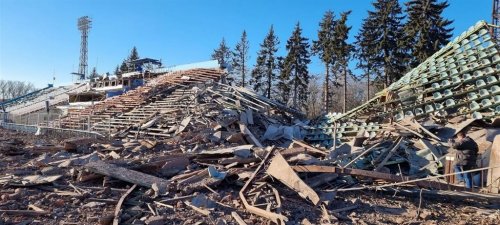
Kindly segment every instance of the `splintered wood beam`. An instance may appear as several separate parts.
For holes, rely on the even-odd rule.
[[[48,211],[42,211],[24,210],[0,210],[0,214],[14,215],[27,216],[34,216],[49,215],[52,213]]]
[[[242,124],[240,124],[239,127],[240,127],[240,131],[248,137],[252,143],[254,145],[258,147],[263,147],[263,146],[260,142],[247,127],[246,125]]]
[[[137,186],[137,184],[135,184],[128,190],[122,195],[117,204],[115,210],[114,214],[113,225],[117,225],[120,223],[121,207],[126,198]]]
[[[466,188],[459,186],[443,183],[436,181],[430,181],[430,179],[436,179],[445,176],[445,175],[438,176],[434,177],[429,177],[421,179],[411,180],[411,178],[407,176],[400,176],[393,174],[365,170],[357,169],[345,168],[343,169],[338,167],[326,166],[315,166],[312,165],[308,166],[291,166],[297,172],[304,172],[327,173],[347,174],[350,175],[368,177],[376,179],[379,179],[391,182],[400,182],[399,185],[408,184],[413,184],[421,187],[432,188],[442,190],[466,190]],[[352,188],[353,191],[358,188]]]
[[[256,176],[264,166],[274,151],[274,149],[271,149],[264,158],[259,166],[257,167],[252,175],[239,192],[239,196],[242,201],[242,202],[245,207],[245,209],[252,213],[266,218],[271,220],[272,221],[277,224],[285,224],[285,222],[289,220],[286,216],[268,211],[249,204],[246,198],[244,193],[246,192],[250,185],[252,183]]]
[[[149,188],[151,188],[153,184],[157,184],[160,188],[166,188],[170,182],[164,179],[147,174],[132,170],[121,167],[101,161],[94,161],[96,162],[91,162],[83,166],[90,171],[96,173],[108,176],[117,179]]]
[[[316,192],[303,181],[300,178],[290,166],[280,153],[276,153],[269,166],[266,172],[280,181],[298,193],[302,197],[311,201],[315,205],[319,204],[320,198]]]

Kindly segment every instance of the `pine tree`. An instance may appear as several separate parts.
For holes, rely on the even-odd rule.
[[[307,90],[309,79],[308,65],[310,62],[309,44],[308,39],[302,36],[302,30],[299,23],[297,23],[291,37],[287,42],[286,47],[288,53],[284,60],[284,69],[281,74],[280,81],[284,82],[288,82],[292,93],[292,106],[299,109],[307,107],[304,105],[307,101]]]
[[[92,71],[89,76],[88,78],[91,79],[97,78],[98,76],[96,69],[96,67],[93,67]]]
[[[130,54],[128,58],[128,61],[131,61],[136,60],[140,58],[136,47],[134,46],[132,49]]]
[[[408,55],[405,41],[406,37],[403,28],[402,20],[404,20],[401,7],[397,0],[378,0],[372,4],[376,10],[368,12],[368,16],[365,20],[358,39],[358,50],[357,57],[362,59],[360,63],[362,68],[369,69],[375,74],[374,82],[387,86],[402,76],[407,68]]]
[[[336,21],[335,20],[335,16],[333,12],[329,10],[325,14],[320,24],[320,28],[318,32],[318,40],[313,41],[312,52],[313,54],[318,55],[325,66],[325,72],[323,102],[325,110],[328,113],[331,109],[331,96],[329,88],[330,88],[330,70],[335,60],[333,51],[334,29]]]
[[[226,68],[228,63],[230,62],[230,56],[231,52],[228,46],[227,46],[224,38],[222,38],[222,40],[217,49],[214,49],[214,51],[212,55],[211,54],[212,59],[217,60],[221,68]]]
[[[273,26],[271,27],[261,46],[261,48],[258,53],[256,65],[252,71],[252,78],[250,82],[256,92],[260,93],[268,98],[271,98],[271,90],[276,79],[277,61],[275,55],[278,49],[279,39],[275,36]]]
[[[127,65],[126,60],[123,60],[122,64],[120,66],[120,74],[121,74],[129,72],[129,67]]]
[[[348,35],[351,28],[352,27],[346,26],[347,18],[352,11],[348,11],[341,14],[341,19],[337,20],[336,24],[334,28],[334,33],[333,52],[336,59],[336,63],[335,68],[343,72],[343,84],[344,90],[343,97],[343,112],[346,113],[347,91],[347,76],[348,70],[347,65],[350,58],[353,50],[353,46],[347,43]]]
[[[408,21],[404,28],[408,38],[407,43],[406,43],[411,50],[412,57],[411,66],[414,67],[421,63],[449,42],[449,40],[452,36],[453,28],[447,28],[453,21],[445,19],[441,15],[443,12],[449,5],[447,1],[445,1],[438,3],[437,0],[411,0],[406,3],[407,7],[406,11],[408,15]]]
[[[240,41],[237,44],[233,53],[232,61],[233,69],[236,72],[240,74],[241,80],[241,86],[245,88],[246,82],[247,66],[249,58],[248,52],[249,48],[249,43],[247,39],[247,34],[245,30],[244,30],[241,37]]]
[[[115,69],[114,74],[117,75],[121,74],[120,67],[118,64]]]
[[[365,18],[361,28],[356,36],[355,49],[354,56],[358,59],[357,68],[362,69],[365,73],[361,76],[367,78],[367,100],[371,99],[370,98],[370,76],[376,68],[374,65],[374,60],[376,55],[375,48],[375,38],[373,34],[373,30],[376,26],[371,19]]]
[[[290,71],[287,71],[284,64],[285,58],[278,56],[277,59],[278,77],[278,81],[276,87],[276,97],[275,99],[286,105],[288,105],[290,101],[290,78],[289,73],[290,75]]]

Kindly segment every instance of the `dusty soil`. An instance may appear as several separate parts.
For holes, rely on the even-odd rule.
[[[38,152],[28,149],[36,145],[58,145],[62,140],[55,138],[37,136],[0,129],[0,181],[11,176],[42,175],[62,175],[61,179],[44,184],[23,187],[6,184],[0,188],[0,210],[28,210],[33,205],[50,214],[46,215],[29,215],[25,214],[15,215],[0,211],[0,224],[111,224],[118,199],[133,185],[122,181],[101,177],[82,182],[75,180],[81,167],[77,166],[64,167],[39,164],[43,158],[55,157],[61,152]],[[282,185],[274,185],[280,192],[282,205],[281,212],[289,218],[289,224],[301,224],[305,218],[313,224],[398,224],[500,224],[500,201],[492,202],[468,199],[464,200],[445,197],[438,198],[424,195],[420,198],[403,196],[397,193],[367,191],[341,192],[337,193],[335,198],[326,208],[330,214],[329,221],[322,216],[322,210],[301,198],[293,191]],[[168,206],[155,203],[167,199],[188,195],[179,191],[156,197],[148,188],[138,187],[128,196],[122,208],[121,220],[123,224],[237,224],[230,213],[235,210],[247,224],[270,224],[272,222],[246,212],[238,195],[243,183],[232,176],[213,188],[216,194],[203,187],[195,191],[194,194],[202,194],[216,203],[208,217],[188,207],[183,200],[164,203]],[[169,148],[166,144],[148,152],[136,153],[132,158],[154,157]],[[353,207],[352,209],[338,212],[335,211],[347,207]]]

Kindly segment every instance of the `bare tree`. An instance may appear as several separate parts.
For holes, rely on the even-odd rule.
[[[320,80],[320,77],[317,75],[312,75],[310,78],[308,86],[307,92],[309,95],[306,101],[306,109],[307,117],[311,119],[321,115],[323,106],[323,102],[321,100],[324,93],[323,92],[323,85]]]
[[[0,80],[0,97],[1,97],[3,101],[21,96],[27,94],[36,90],[35,86],[30,82],[14,81],[4,80]]]

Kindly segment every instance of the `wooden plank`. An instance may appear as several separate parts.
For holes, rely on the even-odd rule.
[[[341,168],[345,168],[349,166],[361,157],[365,155],[367,153],[371,151],[376,147],[377,147],[384,142],[380,142],[376,144],[367,149],[357,156],[352,160]]]
[[[325,156],[329,154],[327,153],[326,152],[316,148],[312,147],[312,146],[305,143],[301,141],[297,140],[292,140],[293,144],[296,144],[301,146],[307,149],[307,152],[311,152],[319,154]]]
[[[379,172],[365,170],[346,168],[343,169],[339,167],[323,166],[316,166],[312,165],[310,166],[291,166],[294,171],[299,172],[304,172],[327,173],[333,173],[346,174],[362,176],[385,180],[388,181],[392,181],[397,182],[402,181],[402,177],[397,175]],[[403,176],[404,180],[409,180],[408,178]]]
[[[242,202],[245,207],[245,209],[252,213],[266,218],[271,220],[272,221],[277,224],[285,224],[285,222],[289,220],[288,219],[287,217],[283,215],[270,212],[249,204],[244,195],[248,188],[255,178],[256,176],[264,166],[267,161],[272,153],[275,151],[272,148],[264,158],[261,163],[254,172],[250,178],[245,184],[239,193],[239,196],[242,201]]]
[[[490,190],[489,191],[493,193],[499,193],[500,191],[500,168],[494,168],[489,170],[488,171],[487,184]],[[491,148],[489,160],[489,166],[493,166],[500,165],[500,135],[496,135]]]
[[[41,211],[23,210],[0,210],[0,214],[14,215],[27,216],[36,216],[47,215],[51,214],[51,212],[45,211]]]
[[[394,122],[395,125],[399,127],[412,133],[420,138],[424,138],[424,136],[415,131],[412,130],[396,122]]]
[[[253,144],[258,147],[263,147],[263,146],[260,142],[252,133],[247,127],[246,125],[242,124],[240,124],[240,130],[241,132],[249,137],[252,143]]]
[[[232,216],[238,224],[239,225],[247,225],[247,223],[241,218],[237,212],[234,211],[232,212],[231,213]]]
[[[83,166],[90,171],[96,173],[104,175],[135,184],[150,188],[156,183],[159,187],[164,188],[169,184],[169,181],[147,174],[132,170],[131,170],[101,161],[97,161],[95,162],[91,162]]]
[[[375,169],[375,171],[380,171],[380,170],[385,164],[399,148],[402,140],[404,139],[400,136],[396,142],[396,143],[393,147],[388,153],[386,157],[379,163]]]
[[[134,184],[129,190],[122,195],[117,204],[115,210],[114,214],[113,225],[119,225],[120,221],[121,207],[123,203],[126,198],[137,186],[137,184]]]
[[[400,185],[407,184],[414,184],[418,186],[438,189],[443,190],[467,190],[463,187],[462,187],[434,181],[428,181],[431,179],[436,179],[443,176],[430,177],[421,179],[412,180],[406,176],[398,176],[398,175],[365,170],[345,168],[344,169],[336,167],[326,166],[291,166],[297,172],[304,172],[333,173],[354,175],[373,178],[380,179],[392,182],[400,182]],[[394,185],[393,183],[389,185]],[[345,190],[350,190],[349,188]],[[357,188],[353,188],[353,190]]]
[[[317,193],[303,181],[300,178],[294,171],[280,153],[276,153],[275,157],[272,160],[267,170],[267,173],[272,176],[279,180],[286,185],[297,192],[302,197],[311,201],[315,205],[319,204],[320,199]]]

